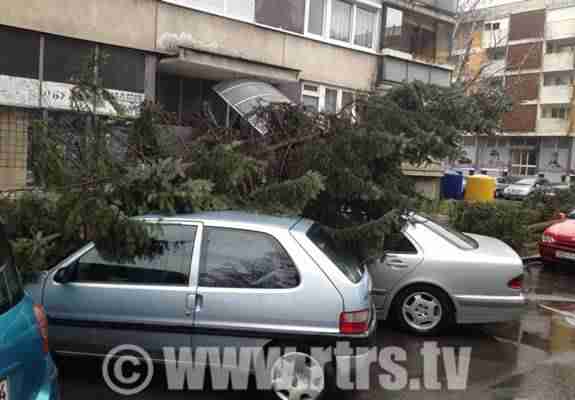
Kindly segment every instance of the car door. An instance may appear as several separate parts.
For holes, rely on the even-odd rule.
[[[297,244],[287,230],[278,234],[226,227],[206,226],[203,235],[202,253],[198,275],[197,305],[195,316],[196,333],[193,338],[195,346],[211,346],[215,347],[232,346],[259,347],[264,345],[279,333],[300,335],[321,332],[338,332],[338,317],[342,307],[342,299],[335,288],[304,250]]]
[[[191,264],[198,261],[201,225],[189,223],[171,224],[153,224],[152,235],[154,239],[153,251],[148,255],[131,260],[121,260],[102,254],[93,246],[86,247],[63,267],[73,269],[71,281],[66,283],[58,283],[59,268],[48,276],[45,289],[44,302],[50,323],[51,342],[54,349],[62,353],[84,353],[102,355],[117,346],[127,344],[136,345],[148,351],[154,358],[161,357],[163,346],[189,346],[192,326],[196,289],[190,282]]]
[[[380,260],[371,264],[369,268],[373,281],[373,288],[372,293],[374,302],[377,310],[384,310],[387,299],[387,296],[400,281],[414,270],[423,261],[423,250],[412,237],[409,233],[409,224],[403,231],[392,233],[386,236],[384,247],[386,252],[384,257]]]

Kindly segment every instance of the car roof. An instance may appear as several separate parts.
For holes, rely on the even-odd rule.
[[[210,222],[225,223],[236,225],[256,226],[270,228],[290,229],[296,225],[303,218],[298,216],[292,217],[284,217],[240,211],[216,211],[212,212],[205,212],[189,214],[178,214],[170,216],[154,215],[147,215],[142,218],[160,218],[167,221],[173,220],[194,222],[193,221],[209,224]]]

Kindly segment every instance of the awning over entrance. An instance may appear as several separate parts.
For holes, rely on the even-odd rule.
[[[281,83],[298,82],[300,71],[293,69],[246,59],[240,57],[203,50],[180,47],[178,55],[166,58],[160,61],[159,68],[160,72],[164,72],[170,74],[195,79],[202,79],[222,81],[225,80],[235,80],[243,78],[251,78],[260,79],[274,83]]]
[[[252,126],[262,134],[267,134],[267,128],[258,120],[257,116],[254,112],[259,107],[268,105],[272,103],[290,103],[291,101],[282,93],[272,85],[264,82],[253,80],[237,80],[223,82],[213,87],[214,91],[232,108],[241,116],[247,120]]]

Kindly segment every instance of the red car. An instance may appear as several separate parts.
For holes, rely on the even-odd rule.
[[[544,232],[539,243],[539,248],[540,254],[544,263],[549,264],[564,262],[575,262],[575,211],[566,216],[561,214],[561,221],[547,228]]]

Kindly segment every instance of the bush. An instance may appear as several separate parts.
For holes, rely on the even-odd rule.
[[[529,225],[538,222],[539,212],[525,207],[521,203],[507,202],[479,203],[463,202],[454,202],[450,204],[449,215],[449,220],[451,225],[455,228],[463,232],[474,233],[497,238],[507,243],[519,253],[524,252],[527,244],[532,238],[529,229]]]

